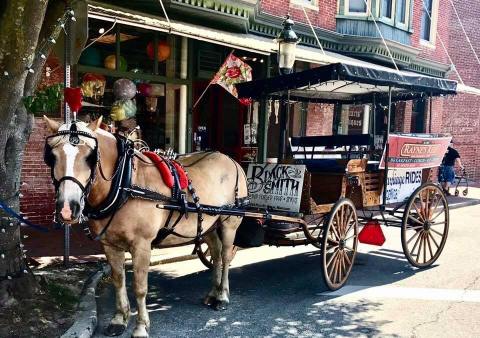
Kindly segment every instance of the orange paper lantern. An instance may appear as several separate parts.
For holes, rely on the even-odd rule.
[[[168,59],[171,53],[171,49],[167,41],[163,40],[158,42],[157,53],[157,58],[159,62],[166,61],[164,60]],[[147,45],[147,49],[146,49],[148,57],[152,60],[154,59],[154,46],[153,42],[151,42]]]

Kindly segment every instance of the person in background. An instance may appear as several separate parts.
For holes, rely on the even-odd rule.
[[[444,193],[449,196],[451,195],[449,191],[450,186],[454,183],[455,177],[455,168],[456,163],[462,170],[466,170],[465,169],[461,161],[460,156],[457,150],[453,148],[454,145],[452,140],[445,154],[440,167],[438,179],[442,186]]]

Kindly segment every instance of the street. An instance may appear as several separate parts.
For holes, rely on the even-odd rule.
[[[230,275],[231,305],[225,312],[216,312],[202,305],[201,299],[210,287],[210,275],[198,259],[151,267],[147,301],[151,322],[150,337],[321,337],[325,336],[366,337],[480,337],[480,320],[478,316],[480,309],[480,250],[478,229],[480,214],[480,205],[451,210],[450,232],[445,249],[435,265],[427,270],[418,270],[411,267],[402,254],[399,229],[383,227],[387,242],[380,248],[362,245],[347,285],[336,292],[328,292],[321,275],[319,250],[312,246],[289,248],[264,247],[240,251],[234,259]],[[99,322],[96,337],[104,337],[101,333],[114,312],[114,288],[110,285],[98,294]],[[132,316],[128,330],[122,337],[130,337],[136,319]],[[128,273],[128,284],[132,309],[135,305],[130,287],[132,275]]]

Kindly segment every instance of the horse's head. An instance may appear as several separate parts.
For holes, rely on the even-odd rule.
[[[53,135],[47,137],[45,145],[45,154],[44,158],[46,163],[51,169],[51,174],[56,193],[56,215],[59,220],[63,222],[72,224],[78,222],[82,214],[86,198],[95,178],[96,169],[98,161],[98,143],[95,131],[99,126],[102,118],[89,124],[81,122],[75,122],[67,124],[60,124],[44,116],[44,119]]]

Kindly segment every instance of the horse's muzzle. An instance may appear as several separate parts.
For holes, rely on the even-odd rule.
[[[75,201],[58,201],[56,207],[56,214],[59,220],[64,223],[73,224],[78,223],[79,221],[82,210],[79,202]]]

